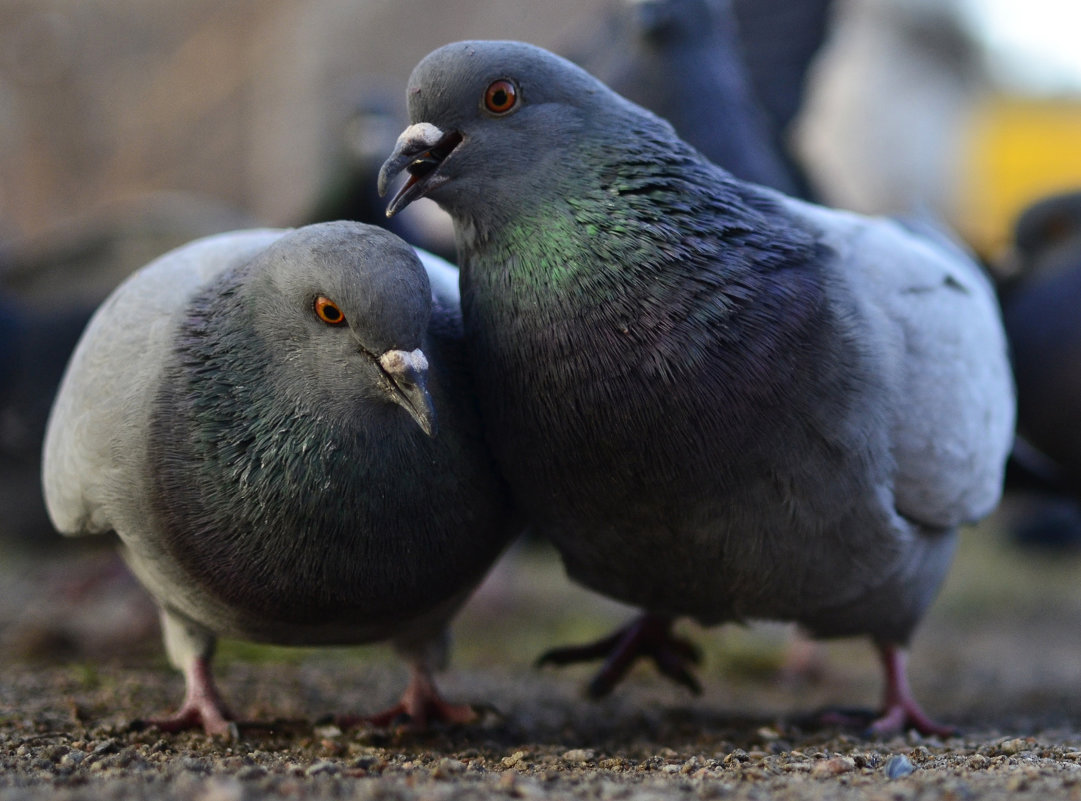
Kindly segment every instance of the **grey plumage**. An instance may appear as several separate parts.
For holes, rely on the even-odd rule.
[[[707,624],[755,617],[795,620],[818,636],[870,635],[878,644],[887,668],[886,704],[876,728],[939,730],[916,705],[905,680],[904,646],[941,584],[954,550],[956,528],[988,514],[998,501],[1015,410],[1001,324],[988,281],[959,250],[894,223],[813,206],[735,179],[680,141],[668,124],[615,94],[579,68],[536,47],[512,42],[462,42],[435,50],[414,69],[407,94],[411,121],[381,173],[382,185],[404,168],[411,176],[387,207],[390,214],[422,195],[436,200],[456,222],[467,347],[491,447],[531,524],[555,542],[573,579],[645,610],[656,622],[687,614]],[[681,677],[679,648],[656,657],[664,672]],[[617,649],[614,679],[639,635],[631,628]]]
[[[163,256],[127,280],[96,312],[72,358],[50,417],[44,450],[43,480],[48,510],[58,530],[70,534],[117,531],[130,566],[161,606],[167,650],[187,678],[188,696],[179,714],[161,722],[167,729],[200,723],[212,734],[228,730],[227,715],[208,674],[216,635],[294,645],[359,643],[390,638],[414,665],[414,680],[404,699],[406,710],[422,717],[433,702],[436,712],[467,713],[441,704],[427,673],[441,662],[445,624],[495,558],[509,535],[504,495],[484,446],[462,359],[460,313],[442,268],[431,256],[433,283],[412,249],[387,231],[342,221],[297,229],[243,231],[202,239]]]

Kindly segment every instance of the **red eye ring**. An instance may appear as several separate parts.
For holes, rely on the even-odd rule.
[[[344,314],[335,302],[324,296],[319,296],[315,298],[313,306],[314,312],[319,319],[328,325],[337,326],[345,324],[346,320]]]
[[[484,94],[484,106],[490,112],[497,115],[506,114],[517,106],[519,97],[519,90],[513,82],[507,79],[499,79],[490,84]]]

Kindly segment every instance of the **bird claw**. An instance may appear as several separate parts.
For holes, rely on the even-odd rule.
[[[445,700],[438,691],[427,669],[422,667],[415,667],[410,682],[398,703],[383,711],[370,716],[339,716],[335,721],[341,728],[349,728],[359,725],[367,725],[378,728],[387,728],[400,719],[406,721],[409,728],[424,731],[432,721],[450,725],[463,725],[475,722],[479,716],[472,706],[464,704],[453,704]]]
[[[207,736],[216,736],[235,741],[239,739],[239,730],[236,724],[225,710],[212,705],[185,704],[176,714],[167,717],[149,719],[145,723],[167,733],[175,733],[186,730],[202,728]]]
[[[956,727],[938,723],[931,719],[917,706],[913,704],[896,704],[884,710],[882,714],[869,725],[868,729],[869,733],[876,736],[888,736],[912,729],[925,736],[933,736],[948,737],[957,735],[960,730]]]
[[[427,729],[432,722],[437,722],[447,725],[465,725],[476,721],[479,714],[469,705],[448,703],[442,698],[428,700],[418,708],[411,707],[411,705],[401,702],[383,711],[360,719],[366,724],[376,728],[386,728],[401,720],[410,728],[420,730]]]
[[[649,657],[663,675],[688,689],[696,695],[701,693],[701,685],[687,667],[687,663],[696,664],[701,663],[701,653],[694,644],[671,633],[671,619],[646,613],[613,634],[598,641],[581,646],[564,647],[545,652],[536,662],[537,666],[552,664],[557,666],[603,658],[606,662],[587,686],[587,695],[596,700],[609,694],[639,658]]]
[[[892,705],[877,715],[869,710],[829,710],[816,716],[817,725],[859,730],[864,735],[870,737],[885,737],[913,730],[924,736],[948,737],[957,735],[960,730],[956,727],[938,723],[931,719],[917,706],[902,703]]]
[[[671,652],[664,651],[651,654],[652,659],[660,672],[676,683],[682,685],[695,695],[702,695],[702,688],[700,682],[687,668],[685,662],[690,661],[697,665],[701,660],[700,654],[695,649],[694,658],[680,660]],[[672,646],[690,644],[673,639]]]

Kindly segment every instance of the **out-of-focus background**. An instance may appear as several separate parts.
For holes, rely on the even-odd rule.
[[[350,119],[359,106],[401,114],[403,85],[413,65],[435,46],[461,38],[521,38],[570,55],[605,44],[592,38],[606,4],[600,0],[556,0],[541,5],[520,0],[468,0],[451,4],[417,0],[84,0],[1,0],[0,5],[0,241],[10,250],[46,233],[54,246],[59,232],[94,215],[149,213],[146,192],[191,192],[269,225],[291,225],[311,214],[344,158]],[[1081,12],[1072,0],[837,0],[831,5],[828,36],[814,64],[795,136],[798,152],[829,202],[866,211],[906,210],[916,201],[941,210],[983,251],[1002,246],[1017,208],[1050,189],[1069,188],[1081,181],[1081,49],[1075,47]]]
[[[625,51],[608,19],[616,0],[183,0],[0,0],[0,563],[25,546],[55,551],[61,543],[46,521],[37,486],[39,439],[54,386],[87,314],[124,275],[175,245],[207,233],[250,225],[291,226],[330,216],[379,219],[373,174],[404,124],[404,85],[414,63],[440,44],[463,38],[521,38],[591,64]],[[783,61],[802,47],[807,51],[804,79],[793,91],[796,113],[778,139],[819,200],[870,213],[931,213],[946,219],[993,268],[1005,262],[1015,217],[1024,206],[1048,193],[1081,188],[1081,3],[1065,0],[733,0],[744,27],[747,63],[757,69]],[[410,208],[397,229],[425,246],[448,253],[447,226],[429,201]],[[0,578],[0,644],[25,635],[26,605],[15,595],[28,590],[26,573],[17,581]],[[815,21],[786,26],[780,9],[805,9]],[[124,604],[119,624],[98,612],[95,620],[130,633]],[[65,598],[49,592],[53,606]]]

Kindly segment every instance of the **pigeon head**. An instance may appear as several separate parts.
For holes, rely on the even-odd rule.
[[[351,397],[381,399],[400,405],[430,437],[435,432],[435,411],[426,386],[428,362],[421,348],[431,312],[431,290],[427,275],[415,252],[399,238],[382,229],[351,222],[336,222],[309,226],[284,236],[264,251],[248,267],[247,290],[239,301],[249,306],[253,336],[274,351],[275,368],[269,371],[270,380],[282,383],[275,388],[290,397],[301,391],[333,405]]]
[[[406,91],[411,125],[400,135],[393,152],[380,170],[379,189],[385,195],[392,179],[403,171],[410,176],[388,204],[389,217],[420,197],[430,197],[455,216],[466,216],[482,204],[484,217],[499,219],[501,207],[511,206],[520,211],[547,194],[576,186],[583,165],[602,165],[604,148],[619,150],[646,136],[652,139],[675,138],[669,125],[616,94],[576,65],[540,48],[519,42],[472,41],[449,44],[429,54],[413,71]],[[665,131],[660,138],[648,134],[659,127]],[[581,158],[581,148],[591,148]]]

